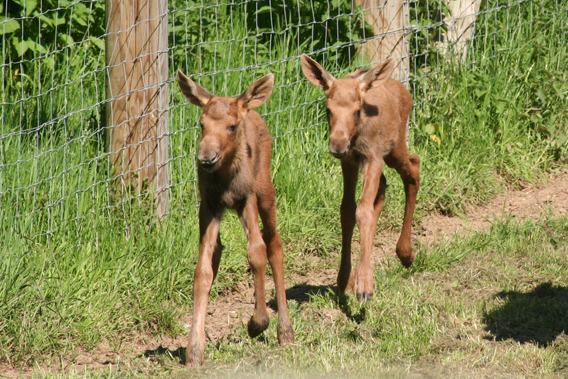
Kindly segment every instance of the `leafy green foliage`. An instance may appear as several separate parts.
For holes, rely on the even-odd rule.
[[[170,43],[174,48],[174,61],[178,62],[182,62],[188,59],[198,59],[202,57],[202,54],[211,54],[210,59],[214,60],[214,50],[212,44],[200,43],[204,41],[213,41],[217,39],[217,34],[219,27],[223,28],[230,24],[223,23],[223,20],[227,20],[227,11],[219,13],[218,7],[203,7],[201,2],[190,0],[174,0],[170,2],[170,8],[173,9],[171,21],[168,30],[170,34]],[[230,8],[221,6],[221,8],[229,9]],[[175,47],[184,47],[182,49]]]
[[[419,70],[414,83],[416,124],[412,131],[414,145],[422,158],[422,171],[425,176],[435,172],[438,178],[426,179],[421,190],[434,195],[422,200],[423,204],[444,214],[459,214],[463,212],[463,202],[457,200],[465,196],[472,201],[481,203],[496,190],[498,180],[503,179],[506,185],[518,188],[525,181],[535,180],[540,170],[549,168],[559,161],[565,161],[568,144],[565,140],[568,76],[562,66],[567,52],[560,38],[566,31],[566,26],[549,16],[556,6],[555,1],[543,0],[538,2],[540,11],[533,14],[530,7],[520,7],[523,17],[515,20],[517,24],[513,28],[507,13],[479,14],[476,27],[480,35],[473,40],[469,59],[476,62],[475,66],[457,65],[453,61],[441,62],[431,74]],[[531,18],[538,24],[555,31],[550,37],[532,33],[532,26],[522,21]],[[496,21],[499,28],[503,28],[509,22],[510,29],[499,29],[493,34],[486,32],[495,28]],[[489,9],[496,4],[488,2],[485,6]]]
[[[437,42],[443,41],[443,35],[447,30],[447,25],[442,22],[444,14],[448,14],[448,7],[444,1],[436,0],[414,0],[409,2],[409,10],[410,22],[416,30],[411,34],[410,43],[412,54],[413,64],[420,73],[429,66],[435,67],[439,64],[437,50],[438,52]]]
[[[314,58],[322,62],[325,58],[328,65],[333,64],[335,69],[350,63],[355,55],[359,43],[355,42],[374,36],[373,28],[365,20],[362,8],[352,9],[353,1],[342,0],[329,2],[305,0],[299,1],[295,0],[275,1],[264,0],[257,2],[251,2],[246,5],[247,27],[253,35],[258,36],[257,43],[269,46],[283,44],[284,50],[268,50],[274,59],[283,58],[276,55],[284,53],[288,56],[299,55],[303,53],[315,52]],[[323,51],[331,49],[326,55]]]
[[[4,61],[16,63],[47,55],[51,52],[71,48],[74,43],[89,41],[93,49],[103,49],[104,42],[101,38],[104,34],[104,3],[100,1],[43,0],[10,0],[0,5],[0,33],[8,48]]]
[[[32,0],[10,0],[0,5],[0,12],[4,15],[0,22],[0,33],[4,42],[3,61],[6,65],[2,72],[4,83],[3,101],[20,105],[3,107],[2,112],[9,120],[19,120],[6,124],[7,129],[23,131],[21,138],[24,143],[23,150],[35,147],[40,148],[42,139],[49,140],[67,129],[66,139],[88,135],[92,138],[101,118],[97,108],[85,111],[88,115],[82,118],[86,105],[78,99],[88,99],[89,104],[95,104],[102,100],[104,89],[94,88],[97,84],[105,81],[100,68],[104,63],[104,1]],[[4,163],[10,163],[9,152],[4,155]],[[3,142],[7,145],[12,145],[15,136]],[[72,94],[77,101],[68,102],[68,94]],[[52,89],[58,82],[60,90]]]

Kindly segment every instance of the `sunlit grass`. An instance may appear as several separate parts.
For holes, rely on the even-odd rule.
[[[197,204],[194,158],[199,110],[186,102],[174,82],[170,88],[172,213],[159,225],[149,213],[145,197],[123,201],[114,193],[105,152],[102,106],[61,119],[42,133],[16,134],[1,140],[0,213],[0,361],[16,368],[56,364],[59,356],[70,354],[79,347],[89,351],[103,340],[119,347],[122,340],[144,335],[178,335],[185,332],[178,322],[179,312],[192,306],[191,291],[198,247]],[[468,367],[508,365],[525,374],[550,373],[559,368],[564,348],[550,344],[544,348],[507,341],[492,346],[481,336],[482,325],[510,317],[503,298],[490,298],[500,291],[516,291],[513,300],[531,292],[540,283],[550,281],[555,288],[566,285],[565,219],[519,225],[510,220],[496,223],[490,232],[441,244],[432,250],[417,245],[418,259],[410,271],[391,261],[376,271],[377,293],[373,302],[362,306],[351,297],[340,303],[331,292],[313,296],[308,303],[290,305],[298,346],[278,348],[274,322],[268,330],[266,342],[248,339],[244,328],[232,343],[208,347],[206,360],[224,365],[220,375],[240,369],[243,375],[272,374],[281,366],[292,375],[305,372],[362,375],[378,368],[388,370],[429,357],[438,363],[462,363]],[[523,16],[533,18],[534,25],[523,23],[509,39],[476,39],[475,66],[440,65],[436,74],[414,82],[417,106],[411,132],[411,150],[421,156],[421,188],[417,205],[417,221],[429,213],[459,214],[467,203],[483,204],[506,186],[516,187],[538,179],[566,158],[566,144],[561,142],[561,127],[566,120],[568,82],[565,20],[526,10]],[[296,54],[284,40],[275,40],[273,55],[241,54],[252,49],[243,20],[234,12],[231,32],[219,27],[218,40],[234,40],[229,44],[216,44],[216,53],[195,59],[178,46],[173,52],[175,65],[219,95],[239,95],[254,79],[272,71],[276,76],[276,87],[266,106],[260,107],[273,137],[272,175],[278,194],[278,226],[285,243],[287,272],[304,273],[302,256],[309,255],[330,259],[326,266],[335,267],[340,235],[338,211],[342,193],[340,164],[328,154],[322,91],[304,81]],[[225,249],[220,270],[212,292],[213,299],[249,281],[244,233],[236,216],[227,213],[221,231]],[[72,90],[83,93],[82,98],[57,93],[24,104],[24,113],[36,116],[38,108],[58,115],[100,102],[104,91],[88,91],[104,82],[103,73],[86,78]],[[386,170],[389,187],[380,228],[400,228],[404,203],[402,184],[395,172]],[[88,373],[88,377],[140,377],[163,374],[167,362],[157,369],[147,361],[139,373],[127,363],[123,372],[103,371]],[[472,260],[485,262],[483,280],[461,283],[459,266],[473,267]],[[457,299],[454,294],[470,285],[490,297]],[[18,129],[20,117],[17,109],[5,112],[5,124]],[[329,324],[318,312],[322,309],[338,310],[340,316]],[[75,75],[86,70],[84,61],[70,62]],[[543,12],[555,8],[555,1],[541,0]],[[463,347],[449,333],[466,333]],[[478,25],[491,26],[492,20],[481,15]],[[21,129],[38,126],[32,116]],[[194,375],[208,375],[216,369],[207,368]],[[219,75],[203,74],[223,67]],[[39,112],[43,122],[53,115]],[[95,58],[85,65],[97,68]],[[476,327],[461,330],[459,323]],[[566,312],[560,303],[555,311]],[[545,36],[537,31],[553,30]]]

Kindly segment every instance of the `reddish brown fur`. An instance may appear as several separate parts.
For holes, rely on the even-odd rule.
[[[193,321],[189,344],[186,351],[186,364],[191,367],[203,364],[205,345],[205,317],[211,286],[217,272],[223,247],[220,240],[219,231],[222,214],[226,208],[237,210],[248,239],[248,259],[253,274],[255,293],[255,310],[248,324],[249,335],[254,338],[268,328],[269,320],[265,296],[265,276],[266,262],[270,262],[274,278],[279,316],[277,332],[280,344],[294,343],[294,336],[287,309],[284,281],[282,240],[276,229],[276,210],[275,191],[270,177],[271,140],[268,130],[260,115],[251,109],[262,105],[271,94],[275,76],[269,74],[255,82],[239,98],[225,98],[215,96],[191,80],[178,70],[177,79],[184,94],[190,102],[204,108],[201,118],[202,134],[198,154],[198,176],[201,201],[199,212],[200,236],[199,258],[195,272]],[[258,218],[260,214],[264,229],[261,235]]]
[[[419,184],[419,155],[409,154],[406,142],[406,126],[412,105],[410,94],[400,82],[389,79],[393,63],[389,60],[371,70],[359,70],[337,80],[327,72],[315,61],[306,55],[301,56],[303,72],[310,82],[324,88],[330,127],[329,151],[341,161],[344,180],[344,193],[341,209],[342,243],[341,262],[338,278],[339,291],[343,292],[353,287],[359,299],[369,300],[375,291],[371,258],[371,251],[378,218],[383,208],[386,186],[386,180],[382,172],[385,163],[399,173],[404,184],[406,197],[405,213],[401,235],[396,247],[396,253],[404,266],[409,267],[415,259],[410,241],[411,227]],[[361,257],[355,273],[351,271],[351,243],[355,222],[360,230]],[[358,206],[354,200],[359,168],[362,167],[363,192]]]

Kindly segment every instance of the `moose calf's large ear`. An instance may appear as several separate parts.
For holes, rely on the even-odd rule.
[[[204,107],[209,101],[213,96],[213,95],[204,88],[187,77],[182,71],[178,69],[177,72],[177,80],[180,86],[181,91],[185,96],[189,102],[200,107]]]
[[[380,86],[387,80],[389,79],[391,75],[394,68],[394,60],[389,58],[384,62],[378,65],[373,69],[369,71],[358,79],[361,81],[361,88],[365,91],[371,88]]]
[[[335,79],[332,75],[327,72],[320,64],[306,54],[301,54],[301,64],[302,70],[304,74],[308,81],[317,86],[322,87],[324,91],[328,91],[332,84]]]
[[[272,92],[274,84],[274,76],[271,72],[249,86],[245,92],[238,97],[240,101],[244,102],[245,106],[249,110],[260,106],[266,102],[270,96]]]

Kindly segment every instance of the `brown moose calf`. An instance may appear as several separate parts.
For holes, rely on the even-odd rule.
[[[409,267],[414,261],[410,237],[411,227],[419,184],[419,155],[409,154],[406,142],[406,125],[413,102],[408,91],[400,82],[389,79],[393,68],[392,60],[388,60],[371,70],[358,70],[340,79],[335,78],[321,67],[315,60],[304,54],[301,58],[302,69],[309,82],[323,88],[326,98],[326,110],[330,129],[329,150],[341,163],[344,182],[344,192],[341,209],[342,244],[340,269],[338,275],[338,290],[344,292],[352,287],[360,300],[369,300],[374,292],[374,283],[371,254],[377,222],[383,207],[387,184],[383,171],[384,163],[398,171],[403,181],[406,197],[405,213],[401,234],[396,247],[396,253],[404,266]],[[351,268],[351,241],[355,224],[359,226],[361,255],[355,274]],[[359,205],[354,200],[360,166],[362,171],[363,188]]]
[[[205,345],[205,319],[211,285],[217,273],[223,247],[221,243],[219,231],[223,212],[227,208],[236,210],[246,233],[248,241],[247,250],[249,263],[253,274],[255,294],[255,310],[248,324],[248,334],[254,338],[269,326],[269,317],[266,306],[265,291],[265,268],[269,260],[274,277],[279,317],[277,331],[280,344],[294,343],[294,336],[287,308],[284,280],[282,240],[276,229],[276,211],[275,190],[270,177],[271,139],[268,130],[260,115],[251,109],[263,105],[272,93],[274,76],[269,74],[255,82],[241,95],[235,98],[217,97],[177,70],[177,80],[184,95],[193,104],[203,108],[201,119],[202,134],[197,155],[199,189],[201,200],[199,211],[200,242],[198,259],[194,280],[194,303],[193,320],[189,344],[186,351],[186,364],[191,367],[203,364]],[[262,235],[259,224],[259,214],[264,228]]]

